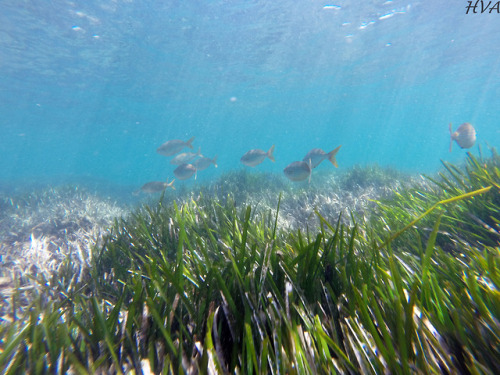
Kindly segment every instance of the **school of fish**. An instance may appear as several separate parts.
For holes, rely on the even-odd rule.
[[[174,156],[169,163],[177,166],[173,172],[176,178],[180,180],[187,180],[193,176],[197,177],[197,172],[205,170],[213,164],[217,169],[217,155],[212,158],[204,156],[201,152],[200,146],[197,152],[180,152],[185,148],[193,149],[193,142],[196,137],[192,137],[186,141],[177,139],[167,141],[157,148],[157,153],[166,157]],[[292,162],[284,168],[283,173],[290,181],[298,182],[308,179],[310,183],[313,169],[319,166],[324,160],[328,160],[333,166],[338,167],[336,156],[342,145],[340,145],[328,153],[319,148],[313,148],[304,156],[302,160]],[[476,132],[474,127],[469,123],[462,123],[454,133],[450,122],[449,126],[450,138],[449,152],[452,152],[452,145],[454,140],[461,148],[472,148],[476,141]],[[248,151],[241,157],[240,161],[243,165],[254,168],[268,159],[275,163],[275,158],[273,154],[276,146],[272,145],[267,151],[260,149],[252,149]],[[175,189],[173,185],[175,179],[168,183],[168,178],[165,182],[161,181],[152,181],[144,184],[139,191],[146,193],[156,193],[161,192],[168,188]]]

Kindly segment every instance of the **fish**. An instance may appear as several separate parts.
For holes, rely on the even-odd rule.
[[[174,179],[169,183],[167,178],[166,182],[160,181],[152,181],[145,184],[139,190],[145,193],[156,193],[161,192],[167,188],[170,187],[175,190],[175,187],[173,186],[175,179]],[[135,192],[138,193],[139,191]]]
[[[179,154],[174,157],[170,162],[170,164],[179,165],[188,163],[195,158],[199,156],[201,156],[201,148],[199,148],[197,153],[189,152]]]
[[[185,142],[181,140],[171,140],[164,143],[159,147],[158,147],[156,151],[160,154],[164,156],[171,156],[176,154],[181,151],[184,147],[188,147],[191,149],[193,148],[192,143],[194,141],[195,137],[191,137],[187,142]]]
[[[192,175],[196,173],[196,168],[191,164],[186,164],[186,163],[178,166],[173,172],[176,177],[180,180],[184,180],[188,179],[193,176]],[[195,178],[196,180],[196,175]]]
[[[311,161],[311,165],[313,169],[317,167],[323,160],[328,159],[336,168],[338,165],[335,157],[341,147],[341,145],[335,149],[328,153],[325,153],[322,149],[316,148],[309,151],[303,159],[304,162],[308,162],[309,158]]]
[[[272,145],[270,149],[266,152],[260,149],[253,149],[247,152],[241,157],[240,161],[245,165],[250,167],[254,167],[260,164],[264,161],[267,156],[272,162],[275,162],[275,159],[273,155],[275,145]]]
[[[296,161],[291,163],[286,167],[285,167],[283,171],[286,177],[292,181],[302,181],[308,178],[310,183],[312,169],[311,158],[308,162],[302,161]]]
[[[455,132],[452,132],[452,125],[450,122],[449,126],[450,138],[450,144],[449,151],[452,152],[452,142],[455,141],[462,148],[471,148],[475,144],[476,138],[476,132],[473,126],[469,123],[465,123],[461,124]]]
[[[207,169],[213,163],[216,169],[218,166],[216,162],[217,160],[217,154],[213,159],[207,158],[209,157],[204,157],[204,156],[198,159],[193,163],[192,163],[195,168],[199,171]]]

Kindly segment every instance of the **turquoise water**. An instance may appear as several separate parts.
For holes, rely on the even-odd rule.
[[[249,149],[275,147],[276,164],[267,160],[257,169],[279,173],[292,161],[299,160],[312,148],[321,147],[327,152],[342,144],[338,157],[339,170],[358,164],[377,164],[409,171],[428,173],[439,169],[441,159],[458,163],[466,153],[455,144],[450,154],[448,124],[472,123],[477,131],[477,142],[472,151],[500,144],[500,13],[466,14],[467,1],[432,0],[418,1],[226,1],[158,1],[132,0],[82,1],[3,0],[0,4],[0,186],[20,185],[41,181],[49,184],[68,180],[99,181],[108,184],[140,187],[146,181],[173,178],[173,168],[166,157],[157,154],[155,149],[167,140],[196,138],[193,146],[212,158],[217,153],[219,167],[199,172],[198,180],[213,181],[225,171],[243,168],[238,159]],[[325,162],[319,169],[333,168]],[[191,181],[176,181],[177,187]]]

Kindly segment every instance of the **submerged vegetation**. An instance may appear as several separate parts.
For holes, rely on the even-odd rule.
[[[500,273],[500,156],[495,152],[488,158],[468,156],[466,165],[460,168],[444,162],[445,171],[412,187],[391,187],[394,193],[372,206],[373,214],[353,213],[347,222],[342,215],[324,215],[319,204],[313,208],[318,225],[291,229],[279,219],[291,190],[284,184],[274,198],[274,210],[259,202],[248,202],[225,191],[214,195],[206,192],[178,204],[162,199],[156,204],[145,205],[124,219],[116,220],[109,233],[95,246],[80,280],[74,280],[74,265],[68,257],[53,274],[39,273],[30,291],[21,291],[21,279],[14,279],[8,314],[0,325],[0,371],[5,374],[30,373],[257,373],[261,374],[302,373],[398,374],[425,373],[500,374]],[[337,187],[355,183],[365,171],[359,170],[330,188],[330,195],[341,195]],[[385,179],[376,167],[373,179]]]

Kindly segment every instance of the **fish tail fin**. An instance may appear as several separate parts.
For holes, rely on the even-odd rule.
[[[217,162],[217,156],[216,154],[212,161],[212,162],[214,165],[216,169],[218,167]]]
[[[175,179],[173,179],[169,184],[168,181],[168,177],[167,180],[167,187],[170,187],[174,190],[176,190],[174,186],[173,185],[175,181]]]
[[[275,162],[275,157],[274,159],[273,153],[275,148],[275,144],[274,146],[273,144],[267,153],[268,158],[273,162]]]
[[[449,152],[452,152],[452,146],[453,138],[452,127],[452,123],[449,123],[450,140]]]
[[[194,136],[190,138],[186,143],[187,146],[192,149],[193,148],[192,143],[194,141],[195,137]]]
[[[328,154],[328,159],[337,169],[338,167],[338,165],[335,157],[339,150],[342,146],[341,145],[329,153]]]

